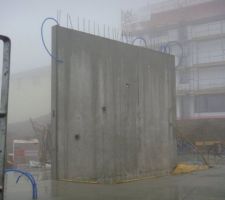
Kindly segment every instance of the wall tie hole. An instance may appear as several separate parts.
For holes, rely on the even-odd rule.
[[[75,140],[77,140],[77,142],[80,138],[80,135],[79,134],[75,134],[74,138],[75,136]]]

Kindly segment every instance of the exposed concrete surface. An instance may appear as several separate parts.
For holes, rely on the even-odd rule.
[[[176,154],[176,144],[173,129],[170,125],[175,119],[175,80],[174,57],[147,49],[130,45],[56,26],[53,30],[53,52],[63,63],[53,61],[52,74],[52,101],[53,147],[53,176],[58,179],[70,179],[93,180],[100,182],[113,182],[147,176],[167,174],[175,166]]]
[[[208,170],[180,176],[170,176],[157,179],[148,180],[116,185],[98,185],[76,184],[72,183],[46,180],[40,180],[38,184],[39,192],[39,200],[75,200],[73,199],[82,200],[225,200],[225,166],[223,165]],[[31,186],[22,178],[18,184],[15,183],[17,176],[10,175],[7,180],[6,200],[14,200],[16,199],[31,200]],[[45,178],[47,174],[43,174],[42,177]]]

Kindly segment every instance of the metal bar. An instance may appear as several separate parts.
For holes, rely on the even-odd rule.
[[[73,26],[71,17],[68,13],[67,15],[67,28],[69,28],[69,23],[71,28],[72,30],[73,28]]]
[[[93,32],[95,36],[96,31],[95,28],[96,28],[95,25],[95,20],[93,23]]]
[[[79,32],[80,28],[80,20],[78,15],[77,20],[77,29]]]
[[[105,37],[105,28],[106,28],[104,23],[103,30],[103,34],[104,32],[103,36]]]
[[[2,77],[1,97],[0,108],[0,157],[0,185],[1,189],[0,196],[0,200],[3,200],[4,194],[4,173],[6,162],[5,164],[6,158],[6,143],[7,123],[8,101],[9,87],[10,64],[11,40],[6,36],[0,35],[0,40],[2,40],[4,44],[3,47],[3,58]]]
[[[91,30],[90,29],[90,20],[88,20],[88,31],[89,35]]]

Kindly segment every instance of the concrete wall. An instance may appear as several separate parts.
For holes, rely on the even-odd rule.
[[[175,80],[174,57],[147,49],[126,44],[76,31],[56,26],[53,30],[53,54],[62,59],[64,63],[56,62],[53,58],[52,67],[52,130],[54,147],[52,151],[53,167],[53,176],[58,179],[93,180],[100,182],[114,182],[141,177],[166,174],[175,166],[176,158],[176,144],[173,129],[170,125],[175,119]]]

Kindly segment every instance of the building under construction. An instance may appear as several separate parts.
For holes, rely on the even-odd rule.
[[[198,144],[202,144],[205,142],[215,143],[216,141],[225,139],[224,135],[225,129],[224,123],[225,115],[225,0],[175,0],[165,1],[166,0],[153,3],[136,11],[122,11],[122,27],[124,34],[128,39],[141,38],[151,48],[167,52],[176,55],[176,80],[177,102],[177,116],[179,129],[186,134]]]

